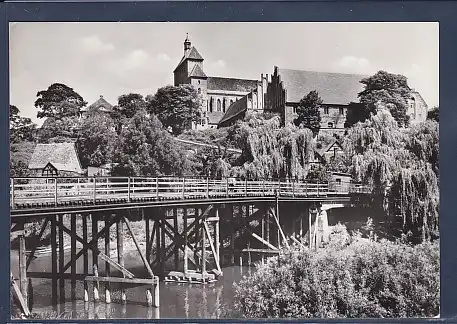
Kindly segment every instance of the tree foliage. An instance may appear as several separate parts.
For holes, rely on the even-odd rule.
[[[85,119],[81,122],[78,133],[78,138],[76,142],[76,146],[80,157],[80,161],[83,168],[87,168],[89,166],[100,166],[111,161],[112,153],[117,136],[116,132],[114,130],[114,123],[111,118],[102,113],[92,112],[87,115]]]
[[[429,111],[428,111],[427,115],[427,119],[431,119],[437,121],[435,122],[439,122],[439,107],[434,107],[434,108]]]
[[[238,143],[238,147],[242,149],[242,154],[238,162],[239,166],[233,168],[234,175],[253,179],[264,178],[293,178],[304,179],[309,169],[309,162],[314,150],[313,134],[309,129],[303,128],[298,128],[292,125],[289,125],[283,128],[280,127],[280,118],[276,116],[270,119],[265,120],[259,116],[251,116],[245,121],[238,122],[231,130],[229,134],[229,141]]]
[[[60,118],[52,117],[48,117],[44,122],[41,127],[38,131],[38,140],[40,143],[63,142],[74,142],[77,138],[80,125],[79,118],[75,116],[68,116]]]
[[[37,93],[38,98],[35,102],[35,107],[39,110],[37,114],[37,118],[50,117],[59,119],[65,117],[70,117],[79,116],[81,108],[87,104],[81,96],[71,88],[64,84],[59,83],[55,83],[50,85],[47,90],[42,90]]]
[[[168,132],[164,130],[162,125],[155,115],[150,116],[143,110],[136,112],[136,113],[126,124],[123,128],[116,142],[113,157],[114,166],[113,171],[113,175],[132,176],[149,176],[172,175],[181,175],[185,173],[187,169],[185,153],[175,143]]]
[[[166,86],[158,89],[155,95],[147,97],[149,113],[156,115],[161,122],[166,128],[171,127],[175,135],[180,134],[185,130],[191,128],[191,123],[196,122],[201,118],[200,105],[200,101],[201,99],[196,90],[192,85],[183,85],[179,86]]]
[[[235,307],[245,318],[366,318],[431,317],[439,314],[440,294],[440,279],[439,242],[419,244],[413,247],[402,243],[383,241],[379,242],[363,239],[356,236],[351,237],[345,232],[336,236],[332,234],[329,246],[316,252],[308,249],[286,252],[278,257],[268,259],[266,265],[259,265],[256,272],[244,278],[240,283],[235,285]]]
[[[12,142],[10,145],[10,177],[26,177],[30,175],[28,167],[31,157],[35,148],[36,144],[35,142],[27,141],[23,141],[19,142]]]
[[[366,113],[361,116],[366,118],[370,114],[376,114],[378,107],[384,107],[388,109],[396,121],[401,125],[407,125],[409,121],[409,117],[407,114],[407,101],[410,96],[411,91],[407,83],[407,79],[405,76],[397,74],[392,74],[385,71],[379,71],[372,76],[362,79],[361,83],[365,85],[365,89],[359,93],[360,102],[365,106]]]
[[[438,185],[439,167],[439,137],[438,123],[431,121],[414,126],[408,129],[400,128],[388,111],[384,110],[363,123],[356,124],[349,132],[345,140],[346,151],[353,155],[352,164],[352,172],[355,180],[364,182],[373,188],[372,196],[373,206],[383,208],[392,218],[401,217],[404,234],[410,232],[412,241],[432,239],[438,235],[439,203],[439,189]]]
[[[320,128],[321,118],[320,114],[319,109],[323,102],[319,96],[317,91],[313,90],[300,100],[297,110],[298,117],[294,121],[295,125],[300,127],[304,127],[310,129],[313,133],[316,137]]]
[[[114,110],[120,114],[120,116],[124,117],[128,119],[133,117],[137,111],[146,109],[146,102],[142,95],[134,93],[119,96],[118,101],[118,105],[114,107]]]
[[[36,136],[36,124],[32,123],[30,118],[20,116],[20,111],[15,105],[10,105],[9,118],[10,139],[10,143],[18,143],[24,141],[34,141]]]

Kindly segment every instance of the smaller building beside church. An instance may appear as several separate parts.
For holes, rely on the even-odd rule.
[[[104,99],[103,95],[100,95],[99,99],[97,100],[92,104],[87,107],[82,108],[81,111],[81,116],[84,117],[90,112],[97,112],[105,114],[110,115],[114,112],[113,111],[114,106],[109,103],[106,99]]]
[[[49,144],[37,144],[30,160],[28,167],[32,176],[80,176],[84,173],[81,168],[81,166],[74,143],[53,143]]]

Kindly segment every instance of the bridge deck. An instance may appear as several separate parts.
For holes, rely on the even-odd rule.
[[[122,178],[116,177],[84,178],[12,178],[10,187],[11,207],[11,215],[35,214],[45,210],[86,209],[90,207],[97,209],[104,207],[125,206],[135,206],[146,203],[151,204],[196,204],[211,201],[232,201],[252,199],[272,200],[277,196],[282,200],[319,200],[348,199],[351,193],[367,192],[367,187],[355,184],[345,184],[313,183],[294,181],[253,181],[229,179],[216,180],[212,179],[180,178]]]

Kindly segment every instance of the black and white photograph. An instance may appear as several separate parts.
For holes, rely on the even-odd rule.
[[[11,319],[56,320],[146,319],[279,319],[440,318],[439,22],[213,22],[92,22],[15,22],[9,24],[10,244]]]

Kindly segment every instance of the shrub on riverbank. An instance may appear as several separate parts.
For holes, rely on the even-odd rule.
[[[399,242],[373,241],[354,236],[347,240],[340,239],[348,234],[340,232],[335,238],[344,245],[332,244],[318,251],[306,250],[286,252],[278,258],[270,258],[267,264],[259,266],[258,270],[235,286],[235,308],[248,318],[308,318],[312,317],[325,318],[335,318],[342,317],[355,318],[378,317],[390,318],[395,317],[428,317],[437,315],[439,311],[439,243],[435,242],[411,246]]]

